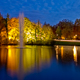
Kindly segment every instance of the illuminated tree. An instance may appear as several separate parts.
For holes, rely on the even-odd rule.
[[[13,18],[9,20],[8,23],[8,38],[10,43],[15,43],[17,41],[18,43],[19,39],[19,19],[17,18]]]
[[[44,28],[41,27],[41,23],[38,21],[36,24],[32,22],[27,18],[25,16],[24,21],[24,26],[23,35],[24,43],[41,43],[43,41],[47,41],[48,43],[48,41],[53,39],[53,33],[52,29],[50,25],[46,25],[42,27]],[[19,41],[19,19],[17,18],[13,18],[9,20],[8,21],[8,38],[10,43],[18,43]]]
[[[34,42],[35,40],[35,30],[36,26],[34,22],[33,24],[29,19],[25,17],[24,20],[24,42]]]
[[[3,43],[4,40],[6,40],[6,28],[5,30],[6,26],[5,28],[6,22],[4,18],[3,18],[1,14],[0,15],[0,44]],[[3,36],[4,36],[4,37],[3,38]]]
[[[43,41],[49,41],[53,40],[53,37],[54,35],[51,27],[48,23],[47,25],[43,25],[43,32],[44,32],[42,36],[43,37]]]
[[[39,20],[38,21],[36,24],[35,34],[36,40],[37,41],[39,41],[37,42],[41,41],[41,37],[42,33],[41,35],[42,31],[41,24]]]

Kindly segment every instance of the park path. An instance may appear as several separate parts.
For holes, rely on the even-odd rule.
[[[64,41],[69,42],[80,42],[80,40],[64,40],[58,39],[54,39],[54,41],[62,41],[66,42]]]

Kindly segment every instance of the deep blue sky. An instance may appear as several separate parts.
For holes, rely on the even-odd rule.
[[[49,24],[53,25],[57,24],[60,20],[67,19],[68,19],[74,22],[76,18],[77,19],[78,18],[79,20],[80,16],[80,0],[0,0],[0,11],[4,18],[5,16],[6,18],[6,14],[9,13],[11,19],[11,17],[17,17],[19,16],[19,12],[24,12],[24,16],[29,18],[31,21],[36,22],[37,22],[39,19],[42,24],[46,21],[46,23],[51,23]]]

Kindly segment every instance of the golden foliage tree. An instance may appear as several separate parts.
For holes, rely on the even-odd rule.
[[[16,43],[16,41],[19,41],[19,19],[17,18],[13,18],[9,20],[8,21],[8,38],[10,43]]]

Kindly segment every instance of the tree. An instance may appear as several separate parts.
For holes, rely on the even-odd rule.
[[[35,34],[36,24],[31,22],[28,18],[25,17],[24,20],[24,42],[35,42],[36,41],[35,36]]]
[[[36,28],[35,32],[36,40],[37,41],[39,42],[41,38],[41,30],[42,30],[41,26],[42,26],[39,20],[38,21],[36,24]]]
[[[65,19],[61,21],[55,26],[60,26],[62,34],[61,37],[66,37],[64,38],[71,39],[73,36],[73,22],[72,22],[69,20]]]
[[[8,35],[8,22],[10,18],[9,14],[7,12],[7,20],[6,18],[7,23],[6,27],[7,33],[7,37]]]
[[[58,26],[56,30],[56,34],[59,40],[60,37],[61,39],[61,28]]]
[[[67,39],[72,39],[73,35],[72,32],[73,34],[73,26],[72,22],[69,21],[65,22],[64,26],[65,24],[65,26],[62,30],[62,36],[63,36]]]
[[[6,32],[5,27],[6,23],[5,20],[1,14],[0,15],[0,44],[1,44],[3,37],[2,38],[3,34],[5,39],[6,37],[5,36]],[[5,32],[5,33],[4,34],[4,32]]]
[[[80,38],[80,19],[76,19],[74,25],[74,31],[78,38],[79,40]]]
[[[19,18],[13,18],[7,21],[9,22],[7,22],[8,24],[7,23],[8,29],[8,39],[10,43],[16,43],[19,42]],[[16,42],[16,41],[17,41],[18,42]]]
[[[42,26],[44,27],[41,29],[43,29],[43,33],[42,38],[43,36],[43,41],[49,41],[53,40],[54,36],[54,34],[52,30],[52,27],[48,24]]]

